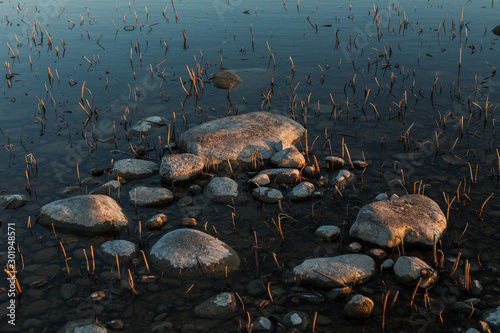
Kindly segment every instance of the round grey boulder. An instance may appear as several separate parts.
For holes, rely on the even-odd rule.
[[[298,169],[302,168],[305,164],[305,158],[295,147],[291,147],[277,152],[271,157],[271,163],[280,168],[294,168]]]
[[[146,222],[146,227],[150,230],[156,230],[160,229],[167,223],[168,219],[167,215],[164,214],[164,213],[160,213],[155,215]]]
[[[240,258],[234,250],[226,244],[210,235],[200,231],[191,229],[178,229],[164,235],[152,248],[150,254],[152,264],[159,270],[170,276],[199,277],[207,275],[208,276],[221,277],[225,275],[226,267],[228,274],[232,273],[238,270],[240,262]]]
[[[373,309],[374,305],[373,301],[369,298],[365,296],[359,294],[352,297],[349,302],[345,304],[344,309],[344,315],[349,318],[358,319],[362,319],[370,317],[371,313]]]
[[[294,187],[290,195],[290,199],[294,201],[298,201],[305,200],[311,197],[315,189],[315,186],[311,183],[306,181],[299,184]]]
[[[223,293],[216,295],[204,302],[200,304],[194,308],[193,313],[197,316],[202,318],[215,319],[227,319],[235,316],[237,307],[237,302],[236,298],[233,293],[223,292]]]
[[[168,204],[172,202],[174,198],[174,194],[166,188],[155,188],[143,186],[138,186],[129,191],[130,203],[133,205],[151,207]]]
[[[115,261],[117,255],[120,262],[125,262],[129,261],[136,255],[137,251],[137,245],[132,242],[125,240],[112,240],[103,243],[99,248],[100,251],[107,261]]]
[[[334,257],[309,259],[294,268],[292,272],[294,279],[302,284],[310,284],[325,288],[334,288],[363,283],[370,279],[375,273],[375,261],[369,256],[361,254],[346,254]]]
[[[447,226],[446,217],[436,203],[428,197],[416,194],[412,194],[393,199],[373,202],[361,208],[356,219],[349,232],[350,236],[383,247],[393,248],[404,242],[405,247],[407,245],[430,247],[434,244],[434,238],[438,241]]]
[[[158,173],[158,164],[154,162],[138,159],[125,159],[114,162],[112,175],[115,179],[117,176],[127,180],[142,179],[150,177]]]
[[[199,157],[195,155],[186,153],[184,154],[174,154],[163,157],[160,167],[160,174],[163,180],[169,183],[173,181],[179,182],[192,180],[198,176],[202,172],[204,165],[203,160]]]
[[[394,273],[398,281],[408,286],[414,286],[422,277],[422,280],[419,285],[422,288],[427,288],[435,284],[439,278],[438,274],[432,267],[422,260],[416,257],[402,256],[398,258],[393,267]]]
[[[326,242],[328,242],[332,241],[336,239],[340,236],[341,232],[341,230],[339,227],[331,225],[324,225],[326,226],[321,226],[315,231],[315,235],[322,240]]]
[[[128,220],[115,200],[105,195],[82,195],[56,201],[48,204],[41,208],[41,217],[42,221],[47,227],[53,224],[55,228],[58,228],[95,234],[120,231],[126,228],[128,224]]]
[[[255,188],[252,192],[253,197],[257,200],[261,201],[265,203],[278,203],[278,202],[283,200],[284,199],[283,195],[279,190],[266,187],[258,187],[260,188]]]
[[[205,195],[213,202],[217,203],[232,204],[233,200],[237,198],[238,194],[238,184],[233,180],[227,177],[214,177],[209,183],[205,190]]]

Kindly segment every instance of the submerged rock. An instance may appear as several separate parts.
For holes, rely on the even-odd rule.
[[[115,261],[117,255],[120,262],[126,262],[130,260],[134,257],[137,252],[137,245],[129,241],[125,240],[112,240],[103,243],[99,248],[104,257],[109,261]]]
[[[121,188],[121,184],[116,180],[112,180],[103,184],[90,192],[90,194],[99,194],[106,195],[111,197],[113,193],[117,193],[120,188]]]
[[[340,287],[357,284],[365,282],[375,274],[375,261],[369,256],[361,254],[347,254],[334,257],[309,259],[294,268],[292,273],[294,278],[301,283],[312,284],[324,288],[331,288]],[[331,278],[328,278],[319,273],[325,274]]]
[[[283,200],[284,199],[283,195],[279,190],[266,187],[257,187],[259,188],[255,188],[252,192],[253,197],[257,200],[261,201],[265,203],[278,203],[278,202]]]
[[[321,226],[315,231],[315,235],[322,240],[326,242],[328,242],[332,241],[336,239],[340,236],[342,230],[338,227],[333,225],[323,225],[325,226]]]
[[[315,187],[312,183],[308,182],[302,182],[293,188],[292,191],[290,195],[290,199],[294,201],[298,201],[305,200],[311,197],[315,189]]]
[[[304,135],[305,129],[298,123],[287,117],[266,112],[254,112],[242,115],[227,117],[204,123],[188,130],[181,135],[179,145],[182,151],[198,155],[203,158],[207,166],[220,164],[228,160],[232,165],[239,164],[250,166],[255,159],[269,160],[276,151],[275,145],[280,142],[287,144],[296,142]]]
[[[238,184],[233,180],[227,177],[215,177],[209,183],[205,190],[205,195],[213,202],[217,203],[232,204],[233,200],[237,198],[238,194]]]
[[[203,275],[219,277],[224,276],[226,272],[226,266],[228,274],[235,272],[239,267],[240,261],[239,257],[233,249],[221,241],[207,234],[197,230],[189,229],[178,229],[166,234],[152,247],[150,255],[152,264],[159,270],[170,276],[198,277]]]
[[[235,316],[237,307],[237,302],[236,298],[233,293],[223,292],[223,293],[216,295],[195,307],[193,311],[195,315],[202,318],[213,319],[227,319]]]
[[[225,89],[231,89],[237,86],[242,83],[242,81],[238,75],[234,72],[232,71],[224,71],[222,72],[216,73],[212,75],[209,79],[213,85],[214,86],[218,88]]]
[[[125,229],[128,224],[128,220],[115,200],[105,195],[82,195],[56,201],[48,204],[41,208],[41,218],[43,223],[48,226],[54,225],[55,228],[59,228],[96,234],[101,233],[112,232]]]
[[[124,159],[115,162],[113,166],[113,170],[112,175],[115,179],[118,176],[127,180],[141,179],[150,177],[154,175],[158,172],[158,164],[153,162],[144,160],[136,159]]]
[[[350,172],[347,170],[344,169],[340,170],[335,179],[335,185],[341,186],[344,185],[354,179],[354,175]]]
[[[13,194],[9,195],[0,195],[0,207],[2,207],[5,209],[15,209],[19,208],[23,206],[27,203],[27,200],[24,195],[18,194]]]
[[[379,246],[391,248],[399,245],[403,242],[407,245],[433,246],[434,236],[438,241],[446,228],[447,224],[446,218],[437,204],[429,198],[418,194],[414,194],[388,200],[374,202],[362,207],[349,233],[351,237],[355,237]]]
[[[201,158],[197,156],[192,154],[187,153],[185,154],[176,154],[170,155],[163,157],[160,167],[160,175],[164,181],[169,183],[173,181],[179,182],[182,181],[188,181],[193,179],[197,177],[202,171],[204,166],[203,162]]]
[[[165,118],[160,116],[151,116],[144,119],[139,120],[134,126],[127,131],[127,135],[132,135],[136,136],[147,135],[151,134],[158,128],[165,126],[166,122]]]
[[[284,315],[283,320],[283,324],[288,328],[292,328],[302,330],[306,330],[309,326],[311,321],[309,316],[305,313],[300,311],[291,311]]]
[[[151,207],[168,204],[172,202],[174,198],[174,195],[169,189],[160,187],[156,188],[149,187],[143,186],[138,186],[133,189],[129,191],[130,203],[133,205]]]
[[[345,160],[339,157],[333,156],[328,156],[324,159],[327,163],[328,167],[333,168],[341,168],[345,166]]]

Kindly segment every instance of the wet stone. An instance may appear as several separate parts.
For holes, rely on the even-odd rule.
[[[104,169],[102,168],[94,168],[90,170],[91,173],[93,177],[99,177],[103,175],[104,173]]]
[[[269,169],[261,171],[258,175],[248,181],[250,182],[248,183],[260,186],[264,186],[274,182],[278,184],[293,184],[297,182],[300,178],[300,174],[299,170],[295,169],[283,168],[277,169]]]
[[[325,160],[327,163],[328,167],[333,168],[341,168],[345,166],[345,162],[343,158],[333,156],[329,156],[325,158]]]
[[[127,135],[139,136],[144,135],[146,136],[151,134],[158,128],[165,126],[166,122],[165,118],[160,116],[151,116],[140,120],[127,131]]]
[[[283,200],[284,199],[283,195],[279,190],[266,187],[258,187],[260,188],[255,188],[252,192],[253,197],[257,200],[261,201],[265,203],[278,203],[278,202]]]
[[[277,152],[272,156],[270,160],[272,164],[279,168],[294,168],[298,169],[302,168],[305,164],[305,158],[295,147],[291,147]]]
[[[371,249],[368,251],[368,255],[377,260],[383,260],[387,255],[387,254],[384,250],[374,248],[376,249]]]
[[[120,320],[116,319],[114,320],[108,321],[106,324],[106,326],[114,330],[121,330],[124,326],[123,322]]]
[[[392,271],[394,265],[394,261],[392,259],[388,259],[384,261],[381,266],[383,272],[388,272]]]
[[[105,242],[99,248],[104,257],[109,261],[116,261],[116,257],[117,255],[120,262],[126,262],[130,260],[134,257],[138,250],[137,245],[129,241],[125,240],[113,240]]]
[[[160,213],[155,215],[146,222],[146,227],[150,230],[157,230],[167,223],[168,219],[167,215],[163,214],[164,213]]]
[[[302,182],[294,187],[290,195],[290,199],[294,201],[298,201],[305,200],[311,197],[315,189],[315,187],[312,183],[308,182]]]
[[[180,224],[185,227],[193,227],[197,226],[197,222],[195,218],[183,218]]]
[[[328,242],[334,241],[335,240],[339,237],[341,233],[341,229],[339,227],[331,225],[324,225],[326,226],[321,226],[315,231],[315,235],[323,241]]]
[[[340,170],[335,179],[335,185],[338,186],[342,186],[346,184],[354,179],[354,175],[350,172],[347,170],[343,169],[341,170]]]
[[[383,201],[389,199],[389,198],[386,193],[381,193],[377,195],[373,201],[375,202],[376,201]]]
[[[398,281],[408,286],[414,286],[419,280],[421,276],[423,280],[419,283],[421,288],[427,288],[433,285],[439,279],[438,274],[432,267],[422,260],[416,257],[400,256],[394,265],[394,273]]]
[[[101,183],[99,180],[93,177],[89,177],[82,180],[81,183],[83,186],[98,185]]]
[[[27,203],[27,200],[25,196],[21,194],[11,194],[9,195],[0,195],[0,207],[2,207],[5,209],[17,209],[23,206]]]
[[[241,84],[243,82],[242,81],[236,73],[232,71],[222,71],[224,72],[214,73],[209,79],[213,86],[214,86],[221,89],[231,89]]]
[[[143,186],[139,186],[129,191],[130,204],[134,205],[147,207],[151,207],[169,204],[173,201],[174,195],[169,189],[160,187],[156,188]]]
[[[299,311],[291,311],[286,314],[283,318],[283,324],[288,328],[295,328],[300,330],[304,330],[308,328],[311,322],[309,317],[306,313]]]
[[[253,323],[253,327],[252,331],[263,333],[268,333],[272,332],[273,328],[273,326],[272,321],[265,317],[260,316]]]
[[[262,294],[266,292],[266,287],[264,283],[261,279],[257,279],[250,282],[249,283],[246,287],[246,292],[252,296],[257,296]]]
[[[81,320],[77,320],[69,322],[62,328],[59,331],[59,333],[107,333],[108,331],[103,325],[96,322],[95,319],[83,319]]]
[[[180,207],[185,207],[191,205],[193,202],[193,198],[190,196],[185,196],[183,197],[177,201],[177,205]]]
[[[231,204],[238,196],[238,184],[233,180],[227,177],[214,177],[209,183],[205,189],[205,194],[208,198],[210,200],[215,203]]]
[[[226,292],[219,294],[200,304],[194,308],[193,313],[197,316],[202,318],[215,319],[225,319],[230,318],[234,316],[237,308],[236,297],[231,293]]]
[[[62,193],[68,195],[77,192],[81,191],[81,187],[79,186],[67,186],[62,192]],[[91,193],[89,194],[93,194],[95,193]]]
[[[302,171],[302,175],[307,178],[310,179],[314,178],[316,175],[317,170],[316,169],[315,167],[311,165],[306,165]]]
[[[113,193],[117,193],[120,188],[121,188],[121,184],[116,180],[112,180],[103,184],[90,192],[90,194],[99,194],[106,195],[111,197]]]
[[[348,250],[353,253],[357,253],[361,252],[362,248],[362,245],[359,243],[357,242],[353,242],[348,245]]]
[[[373,301],[369,298],[365,296],[359,294],[352,297],[349,301],[344,307],[344,313],[346,317],[356,319],[362,319],[370,317],[371,313],[373,309],[374,305]]]
[[[369,164],[362,160],[354,160],[356,161],[352,161],[353,165],[355,169],[365,169],[368,165]]]
[[[200,186],[196,184],[195,185],[191,185],[188,190],[188,192],[189,194],[194,196],[199,195],[202,193],[203,193],[203,188]]]
[[[155,324],[152,329],[152,332],[157,333],[163,333],[174,332],[174,327],[173,323],[167,321],[159,324]]]
[[[64,284],[62,285],[61,286],[59,292],[60,295],[63,300],[68,300],[74,296],[76,294],[77,290],[77,286],[73,284]]]
[[[326,299],[329,300],[337,300],[346,297],[350,292],[351,294],[352,290],[350,287],[341,287],[337,288],[334,288],[329,291],[326,295]]]
[[[113,166],[113,170],[112,174],[113,178],[119,177],[127,180],[142,179],[150,177],[158,173],[158,164],[153,162],[139,159],[124,159],[115,162]]]
[[[202,172],[204,165],[203,160],[199,157],[195,155],[186,153],[184,154],[174,154],[163,157],[160,167],[160,174],[162,178],[165,182],[170,183],[173,181],[179,182],[192,180],[198,176]]]

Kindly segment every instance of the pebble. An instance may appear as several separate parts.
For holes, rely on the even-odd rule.
[[[124,326],[123,322],[120,320],[117,319],[109,321],[106,324],[106,326],[114,330],[119,330],[123,328]]]
[[[334,241],[335,240],[339,237],[341,233],[341,229],[339,227],[331,225],[324,225],[326,226],[321,226],[315,231],[315,235],[323,241],[328,242]]]
[[[189,194],[194,196],[199,195],[202,193],[203,193],[203,189],[200,185],[194,184],[196,185],[191,185],[188,190],[188,192]]]
[[[183,218],[180,224],[185,227],[193,227],[197,226],[197,222],[195,218]]]
[[[361,252],[362,248],[362,245],[360,243],[356,242],[353,242],[349,244],[348,247],[349,252],[356,253],[357,253]]]
[[[64,189],[62,193],[66,195],[80,191],[82,189],[78,186],[69,186]]]
[[[356,319],[362,319],[370,317],[371,313],[373,309],[374,305],[373,301],[369,298],[365,296],[359,294],[352,297],[349,301],[344,307],[344,313],[346,317]]]
[[[101,182],[97,179],[93,177],[87,177],[81,181],[81,184],[85,186],[94,185],[99,185]]]
[[[250,281],[246,287],[246,292],[252,296],[257,296],[262,294],[266,292],[266,287],[264,283],[261,279]]]
[[[302,171],[302,175],[307,178],[311,179],[315,177],[316,175],[316,169],[315,167],[311,165],[306,165]]]
[[[159,229],[167,223],[168,219],[168,218],[165,214],[161,213],[155,215],[151,218],[145,223],[146,227],[150,230],[157,230]]]
[[[347,170],[344,169],[340,170],[335,180],[335,185],[340,186],[344,185],[354,179],[354,175],[350,172]]]
[[[286,314],[283,318],[283,323],[286,327],[291,328],[296,328],[300,330],[304,330],[307,329],[310,323],[310,319],[308,315],[306,313],[299,311],[291,311]]]
[[[374,249],[370,249],[367,254],[373,258],[377,260],[383,260],[387,255],[387,254],[384,250],[375,248]]]
[[[252,192],[253,197],[257,200],[261,201],[265,203],[278,203],[278,202],[283,200],[284,199],[283,195],[279,190],[266,187],[262,187],[258,188],[255,188]]]
[[[270,162],[279,168],[294,168],[298,169],[302,168],[305,164],[305,159],[303,155],[294,147],[290,147],[283,150],[279,151],[272,156]]]
[[[253,327],[252,332],[256,332],[269,333],[273,331],[273,326],[272,322],[268,318],[261,316],[256,319],[253,323]]]
[[[103,175],[104,173],[104,169],[102,168],[94,168],[90,170],[91,173],[93,177],[99,177]]]
[[[325,158],[325,162],[326,161],[328,166],[332,168],[341,168],[345,166],[345,160],[339,157],[331,156],[329,156]]]
[[[388,195],[385,193],[381,193],[377,195],[373,201],[375,202],[376,201],[383,201],[389,199]]]
[[[298,201],[305,200],[311,197],[315,189],[315,186],[311,183],[306,181],[299,184],[294,187],[290,195],[290,199],[294,201]]]
[[[368,165],[365,161],[361,160],[356,160],[352,162],[355,169],[365,169]]]
[[[326,295],[326,299],[329,300],[337,300],[341,298],[345,297],[353,290],[349,287],[341,287],[339,288],[334,288],[329,291]]]
[[[388,259],[384,261],[381,266],[383,272],[387,272],[392,271],[394,265],[394,261],[392,259]]]
[[[180,207],[185,207],[191,205],[193,202],[193,198],[190,196],[185,196],[178,200],[177,205]]]

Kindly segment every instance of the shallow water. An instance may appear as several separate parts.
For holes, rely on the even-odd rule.
[[[482,282],[482,311],[497,306],[500,283],[497,278],[499,245],[499,202],[495,194],[478,214],[487,198],[497,191],[499,171],[496,131],[500,84],[495,74],[500,65],[497,48],[498,38],[490,30],[498,24],[499,1],[416,1],[398,4],[388,1],[337,2],[325,1],[295,3],[274,1],[178,1],[158,4],[141,1],[117,3],[90,0],[80,4],[72,1],[0,2],[5,15],[1,20],[0,37],[5,63],[0,106],[0,190],[4,193],[24,193],[31,201],[19,210],[2,210],[2,261],[6,260],[8,223],[15,223],[19,253],[17,264],[25,267],[19,278],[23,293],[15,328],[2,319],[0,327],[22,331],[55,331],[71,320],[93,317],[104,323],[115,318],[125,321],[125,331],[146,331],[165,320],[173,322],[177,332],[191,324],[216,332],[237,330],[261,315],[281,317],[291,310],[300,310],[312,317],[319,315],[316,331],[380,331],[382,323],[382,293],[387,289],[401,291],[394,307],[386,312],[385,331],[446,331],[477,326],[477,316],[455,315],[448,305],[470,297],[460,286],[459,272],[428,291],[431,306],[425,307],[424,292],[417,293],[413,310],[409,305],[413,290],[401,287],[390,274],[378,274],[367,284],[355,287],[355,292],[371,297],[376,306],[370,319],[355,322],[342,317],[343,301],[310,303],[297,296],[301,293],[318,293],[323,296],[327,291],[296,287],[286,279],[288,270],[308,258],[347,253],[349,225],[355,221],[357,210],[381,192],[400,195],[417,192],[421,180],[427,194],[447,212],[446,200],[453,201],[449,213],[449,228],[437,246],[448,259],[460,254],[472,264],[471,277]],[[234,207],[236,231],[233,226],[231,206],[209,204],[195,196],[195,206],[200,207],[197,228],[216,235],[236,249],[244,262],[241,272],[221,281],[185,281],[165,279],[149,284],[136,282],[136,297],[111,274],[117,267],[97,259],[95,277],[88,277],[83,250],[102,243],[106,237],[87,238],[54,232],[35,223],[40,207],[63,197],[62,190],[89,176],[91,168],[112,166],[112,161],[133,156],[130,146],[148,148],[147,158],[158,161],[165,152],[158,149],[169,133],[165,127],[146,138],[126,138],[126,130],[139,119],[154,115],[163,115],[171,126],[171,141],[175,141],[185,129],[215,118],[263,109],[291,116],[307,128],[309,158],[318,157],[324,178],[335,176],[325,169],[324,156],[342,154],[342,138],[353,159],[364,159],[370,164],[365,172],[355,171],[355,178],[340,194],[330,186],[322,187],[323,198],[297,204],[283,203],[283,210],[297,221],[284,223],[284,242],[273,224],[281,210],[272,205],[257,205],[246,190]],[[235,319],[221,322],[192,319],[191,309],[223,289],[246,296],[245,285],[258,277],[271,284],[275,304],[260,310],[250,301]],[[160,211],[167,213],[172,230],[187,213],[175,204],[159,209],[136,209],[128,203],[127,191],[138,182],[125,186],[119,201],[130,218],[130,230],[119,237],[139,243],[145,252],[167,231],[139,233],[139,223]],[[244,82],[230,92],[211,87],[207,78],[222,70],[234,70]],[[344,229],[343,240],[322,245],[314,236],[315,227],[332,223]],[[205,83],[197,101],[183,91],[191,88],[187,66],[196,73],[198,64]],[[64,301],[58,292],[65,282],[77,285],[76,300]],[[123,277],[129,268],[136,277],[146,270],[141,255],[135,263],[121,266]],[[404,248],[405,253],[432,260],[432,251]],[[107,298],[98,304],[87,299],[95,290],[107,291]],[[71,277],[63,271],[66,260],[58,241],[64,243]],[[28,285],[42,278],[49,282],[38,288]],[[2,312],[9,298],[6,292],[0,294]],[[160,185],[159,176],[140,183]],[[237,180],[243,186],[248,177],[242,173]],[[178,193],[185,193],[187,185],[177,188]],[[116,144],[101,142],[116,137]],[[397,259],[400,249],[388,254]],[[94,188],[81,186],[81,194]]]

